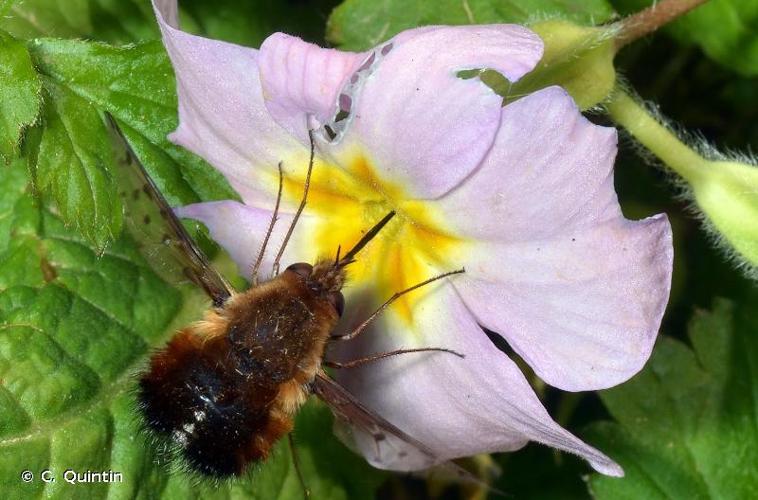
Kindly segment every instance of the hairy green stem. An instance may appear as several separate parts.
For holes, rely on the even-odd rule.
[[[628,130],[633,137],[653,153],[665,164],[691,183],[696,180],[703,165],[707,160],[687,145],[671,130],[660,122],[640,103],[618,87],[605,107],[613,120]]]
[[[642,104],[618,87],[606,107],[611,118],[618,124],[626,128],[632,136],[687,182],[687,193],[699,212],[707,219],[706,227],[714,236],[719,247],[727,243],[726,251],[745,272],[747,276],[758,279],[758,166],[746,157],[729,158],[715,152],[707,159],[695,149],[684,143],[673,130]]]
[[[621,29],[616,37],[616,44],[617,50],[628,44],[653,32],[685,14],[691,10],[707,2],[709,0],[663,0],[635,14],[628,17],[620,22]]]

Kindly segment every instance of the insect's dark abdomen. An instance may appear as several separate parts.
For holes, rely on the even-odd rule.
[[[225,476],[241,473],[248,463],[265,458],[267,451],[255,446],[254,437],[265,432],[270,420],[270,413],[265,401],[272,401],[277,393],[270,387],[239,386],[240,377],[230,378],[216,367],[205,364],[203,368],[195,371],[193,397],[194,402],[199,403],[204,416],[202,422],[197,423],[197,432],[188,435],[189,441],[184,453],[187,460],[192,467],[208,475]],[[208,398],[208,394],[215,393],[219,397],[215,400]]]
[[[165,350],[153,357],[151,370],[140,379],[139,401],[147,427],[160,437],[167,439],[177,448],[192,469],[209,476],[222,477],[241,473],[248,463],[265,458],[269,449],[255,438],[275,430],[289,431],[290,421],[282,420],[280,415],[272,415],[270,408],[278,392],[277,384],[261,383],[259,378],[240,375],[226,337],[220,337],[201,344],[192,333],[184,331],[176,336]]]

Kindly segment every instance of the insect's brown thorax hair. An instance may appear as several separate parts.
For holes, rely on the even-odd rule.
[[[329,302],[327,296],[331,291],[338,291],[344,283],[345,274],[342,268],[335,272],[318,262],[310,279],[305,280],[294,273],[286,271],[271,280],[240,294],[235,295],[223,309],[218,310],[218,314],[226,320],[226,335],[232,335],[233,328],[246,324],[252,330],[256,321],[280,308],[280,320],[285,322],[281,330],[289,333],[278,346],[291,360],[292,371],[287,373],[289,377],[298,379],[301,383],[311,382],[320,365],[326,342],[339,317]],[[272,346],[262,346],[264,350]],[[271,352],[271,357],[279,354]],[[298,326],[305,329],[298,330]]]

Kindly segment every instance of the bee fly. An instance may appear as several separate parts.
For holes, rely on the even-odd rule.
[[[253,287],[238,294],[216,271],[185,230],[145,170],[112,116],[106,115],[116,139],[127,155],[118,180],[132,183],[123,193],[131,210],[139,198],[146,195],[153,214],[137,219],[145,224],[163,221],[158,231],[148,229],[172,254],[172,258],[183,266],[182,273],[203,289],[214,303],[203,319],[177,332],[166,346],[151,357],[148,370],[139,378],[138,401],[146,429],[178,452],[190,469],[209,477],[221,478],[241,474],[249,464],[265,460],[276,442],[286,434],[291,439],[294,415],[311,393],[322,399],[340,419],[372,435],[378,446],[390,434],[429,458],[430,462],[439,462],[429,448],[368,409],[325,373],[322,367],[349,368],[399,354],[424,351],[442,351],[463,357],[454,351],[438,348],[395,350],[340,364],[323,358],[328,341],[352,339],[362,332],[382,311],[403,294],[463,270],[445,273],[396,293],[350,334],[335,337],[332,333],[345,305],[341,290],[346,280],[345,269],[395,215],[392,211],[370,228],[355,246],[344,255],[311,263],[294,263],[278,274],[279,261],[305,204],[314,160],[314,137],[310,133],[311,153],[302,199],[274,262],[273,278],[258,284],[257,276],[269,237],[274,227],[281,198],[283,174],[279,163],[279,189],[275,210],[253,269]],[[448,462],[460,476],[469,474]]]

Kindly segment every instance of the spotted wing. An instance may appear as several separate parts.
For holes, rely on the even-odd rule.
[[[116,178],[127,213],[127,227],[134,237],[140,243],[142,252],[151,263],[157,263],[153,269],[167,281],[176,283],[177,279],[187,278],[200,287],[207,293],[217,307],[222,305],[231,295],[233,291],[231,287],[211,265],[207,257],[192,239],[154,183],[127,140],[113,116],[106,112],[106,118],[112,130],[113,140],[118,152],[123,151],[124,155],[118,155]]]
[[[474,484],[496,493],[501,493],[455,463],[439,459],[435,453],[425,445],[361,404],[355,397],[339,384],[324,373],[319,373],[311,384],[311,390],[331,408],[337,418],[350,425],[367,433],[373,438],[376,447],[377,461],[381,459],[380,455],[382,446],[388,446],[388,435],[397,439],[410,449],[421,454],[428,459],[429,467],[440,468],[462,482]]]

